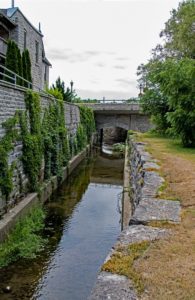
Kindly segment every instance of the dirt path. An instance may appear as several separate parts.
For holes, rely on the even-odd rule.
[[[154,140],[144,139],[148,142],[151,149],[152,155],[160,161],[162,174],[166,180],[167,186],[163,196],[169,196],[181,200],[182,212],[182,221],[180,225],[173,226],[174,235],[167,239],[154,242],[150,247],[144,257],[137,261],[136,266],[137,271],[141,273],[143,277],[146,289],[145,293],[141,297],[142,300],[148,299],[157,300],[172,300],[176,299],[187,300],[195,300],[195,160],[179,155],[171,154],[170,151],[166,151],[166,148],[163,142],[155,142]]]

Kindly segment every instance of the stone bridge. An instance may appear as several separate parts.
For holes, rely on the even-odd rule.
[[[96,126],[98,130],[105,129],[103,128],[117,127],[122,128],[126,130],[133,130],[143,132],[145,132],[151,128],[151,125],[149,121],[149,117],[142,112],[139,103],[128,103],[124,101],[122,103],[115,101],[115,103],[106,101],[102,103],[101,102],[97,103],[86,103],[85,105],[92,108],[94,110],[95,116]]]

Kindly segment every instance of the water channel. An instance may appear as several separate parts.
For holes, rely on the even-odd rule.
[[[45,207],[47,213],[46,226],[44,234],[48,237],[48,243],[44,251],[36,258],[32,260],[20,261],[0,271],[0,300],[24,300],[28,299],[51,300],[86,300],[89,295],[94,284],[101,266],[110,249],[116,240],[121,228],[120,219],[120,199],[122,191],[124,159],[113,157],[107,149],[106,153],[101,153],[93,155],[90,159],[86,159],[50,199]],[[3,292],[3,288],[8,285],[11,287],[11,292],[7,294]]]

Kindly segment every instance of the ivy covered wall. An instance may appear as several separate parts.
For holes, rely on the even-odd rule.
[[[61,180],[63,167],[67,166],[70,159],[82,150],[90,142],[92,135],[95,130],[95,125],[93,113],[89,108],[76,106],[71,104],[64,103],[63,101],[37,94],[30,91],[26,92],[21,90],[20,91],[12,90],[6,87],[6,91],[11,93],[4,93],[3,101],[0,100],[0,106],[4,109],[0,111],[5,113],[9,98],[11,110],[10,116],[6,112],[0,122],[1,127],[0,134],[0,202],[0,215],[4,214],[8,208],[12,207],[24,196],[28,193],[38,191],[44,181],[50,179],[51,176],[56,175],[59,181]],[[13,103],[18,103],[12,94],[17,92],[21,95],[20,104],[13,107]],[[0,91],[5,89],[0,85]]]

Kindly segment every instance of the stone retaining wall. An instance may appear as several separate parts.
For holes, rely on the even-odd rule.
[[[1,81],[0,84],[0,140],[4,135],[4,130],[2,127],[2,123],[14,116],[17,110],[25,110],[25,95],[26,89],[18,86],[16,87],[12,84],[5,82],[5,83]],[[10,152],[9,159],[9,165],[11,165],[14,161],[16,166],[14,169],[13,184],[13,190],[10,196],[8,206],[11,207],[15,205],[16,203],[26,191],[27,182],[27,178],[24,173],[22,163],[20,159],[22,154],[22,143],[17,141],[14,146],[14,150]],[[76,105],[68,103],[64,103],[65,121],[66,125],[69,135],[74,136],[77,130],[77,127],[80,122],[80,116],[79,107]],[[48,95],[44,93],[40,93],[41,103],[42,109],[48,107],[51,102],[55,101],[53,97]],[[0,216],[2,216],[5,212],[6,203],[2,196],[0,191]]]
[[[25,104],[24,100],[26,89],[18,86],[16,88],[13,84],[0,82],[0,139],[4,134],[4,130],[1,125],[4,122],[11,117],[13,117],[16,111],[19,110],[25,110]],[[65,111],[65,120],[67,128],[70,134],[74,134],[76,132],[77,126],[80,121],[80,117],[79,108],[77,105],[68,103],[64,103]],[[42,108],[48,107],[51,102],[55,101],[53,97],[48,95],[44,93],[40,93],[41,100],[41,104]]]

